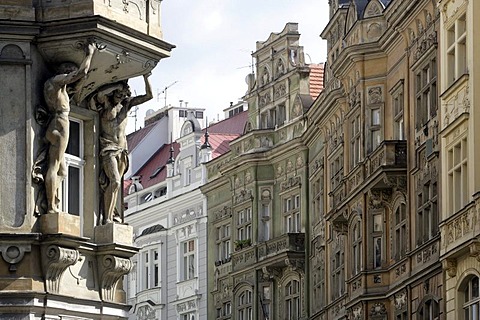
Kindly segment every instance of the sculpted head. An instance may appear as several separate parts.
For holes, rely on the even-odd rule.
[[[70,73],[78,70],[78,66],[75,63],[71,62],[62,62],[56,69],[56,73],[59,74],[68,74]]]

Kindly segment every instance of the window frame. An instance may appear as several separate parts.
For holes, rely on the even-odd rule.
[[[180,282],[184,281],[188,281],[196,278],[197,276],[197,242],[195,239],[187,239],[184,241],[180,242],[180,260],[179,267],[180,265],[178,281]],[[191,244],[193,244],[193,249],[191,249]],[[194,268],[191,270],[192,266]]]
[[[79,216],[82,220],[81,224],[83,225],[83,212],[84,208],[83,204],[84,186],[84,169],[85,165],[84,154],[84,121],[81,119],[69,116],[69,130],[72,131],[72,123],[78,123],[78,155],[68,153],[71,140],[75,135],[70,134],[67,148],[64,155],[67,172],[67,174],[61,185],[61,191],[58,192],[61,196],[61,205],[62,211],[70,214]],[[70,168],[78,169],[78,194],[74,197],[69,194],[70,190]],[[78,200],[78,214],[75,212],[71,212],[69,198],[77,198]]]

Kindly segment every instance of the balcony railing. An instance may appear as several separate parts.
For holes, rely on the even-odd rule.
[[[367,177],[382,168],[388,167],[395,168],[395,167],[402,168],[406,168],[407,162],[407,148],[406,141],[400,140],[387,140],[382,142],[382,143],[372,154],[368,156],[365,162],[366,175]]]
[[[304,253],[305,249],[305,233],[288,233],[286,234],[261,244],[257,245],[258,251],[258,260],[261,261],[279,255],[279,254],[292,252],[293,253]]]

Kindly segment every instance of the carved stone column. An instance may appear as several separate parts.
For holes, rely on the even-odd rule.
[[[75,249],[68,248],[62,247],[55,245],[50,245],[47,247],[42,247],[42,263],[43,271],[45,279],[45,285],[47,293],[59,293],[59,289],[62,276],[64,272],[69,266],[74,265],[77,261],[79,257],[79,252]]]
[[[115,293],[116,287],[120,279],[129,272],[132,267],[132,262],[128,259],[108,254],[106,255],[102,255],[98,257],[98,263],[100,279],[101,299],[104,301],[115,302]]]

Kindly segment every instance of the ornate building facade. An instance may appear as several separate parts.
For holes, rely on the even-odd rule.
[[[27,1],[2,1],[0,8],[0,93],[2,100],[0,107],[0,164],[3,174],[0,189],[0,284],[0,319],[127,319],[128,310],[122,278],[132,267],[130,259],[137,251],[132,242],[132,228],[122,223],[122,207],[115,202],[124,168],[109,161],[112,157],[125,164],[124,126],[130,101],[124,97],[129,88],[125,80],[144,74],[146,94],[133,98],[135,105],[152,97],[148,76],[159,60],[169,56],[173,46],[163,41],[160,20],[160,1],[104,1],[92,0],[70,1]],[[106,136],[116,133],[118,140],[108,141]],[[103,173],[105,184],[101,185],[98,177]]]
[[[438,53],[439,11],[433,1],[373,1],[331,1],[329,22],[322,34],[328,45],[328,57],[325,72],[325,89],[308,112],[309,124],[305,138],[309,153],[309,178],[311,235],[308,255],[312,277],[310,292],[311,319],[437,319],[444,317],[443,286],[443,275],[440,261],[439,204],[439,111],[438,92],[439,74]]]
[[[480,266],[479,252],[480,220],[480,173],[478,167],[480,153],[477,143],[478,138],[479,110],[475,106],[480,94],[476,77],[479,73],[479,66],[476,58],[480,51],[474,32],[479,26],[476,16],[480,11],[479,3],[474,1],[437,1],[440,12],[439,49],[440,65],[442,72],[439,81],[440,106],[439,117],[441,167],[441,192],[439,192],[441,208],[441,260],[444,267],[446,318],[466,320],[478,318],[480,302],[479,288]]]
[[[135,235],[134,244],[141,250],[132,258],[133,268],[127,278],[127,301],[132,307],[130,311],[130,319],[146,320],[151,319],[193,320],[206,319],[207,295],[206,279],[207,253],[207,228],[206,199],[198,188],[206,182],[205,163],[227,151],[224,145],[238,136],[242,131],[247,118],[247,111],[239,112],[231,117],[209,126],[208,131],[202,130],[203,109],[185,108],[168,106],[150,115],[146,122],[154,121],[129,136],[131,142],[139,141],[134,150],[150,149],[151,156],[134,174],[130,181],[126,181],[125,202],[127,207],[125,219],[133,228]],[[173,143],[162,143],[155,128],[160,128],[166,132],[178,131],[171,134],[176,137]]]
[[[253,56],[256,61],[256,73],[248,76],[248,91],[245,98],[249,105],[249,117],[243,136],[230,143],[231,151],[207,164],[208,183],[201,188],[207,199],[208,221],[208,290],[210,298],[208,302],[208,319],[298,319],[307,317],[309,304],[304,297],[308,296],[308,284],[305,248],[307,244],[309,219],[307,195],[307,163],[308,151],[300,139],[306,128],[305,112],[315,97],[310,95],[309,74],[323,70],[305,64],[303,49],[299,44],[298,24],[288,23],[282,32],[276,34],[272,33],[266,41],[258,42]]]
[[[392,0],[348,1],[330,1],[330,20],[321,35],[328,43],[328,54],[324,74],[324,90],[312,104],[290,92],[288,100],[281,100],[282,77],[276,77],[277,70],[284,70],[277,57],[285,51],[275,46],[292,25],[265,42],[259,42],[254,56],[257,60],[256,77],[251,76],[246,97],[251,100],[250,121],[243,136],[231,143],[232,151],[208,164],[210,182],[202,188],[208,199],[209,233],[209,253],[208,284],[212,298],[208,305],[210,319],[473,319],[478,317],[479,292],[478,227],[478,173],[473,164],[477,162],[478,152],[475,148],[476,124],[474,80],[478,67],[474,61],[477,47],[472,39],[478,5],[470,1]],[[287,48],[293,41],[286,41],[288,57],[300,57]],[[303,101],[303,117],[296,118],[302,108],[295,101]],[[297,88],[288,80],[287,91]]]

